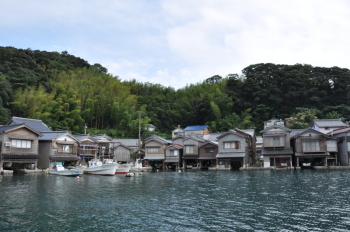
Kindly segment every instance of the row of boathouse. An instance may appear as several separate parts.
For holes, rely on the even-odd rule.
[[[255,129],[233,129],[220,133],[212,133],[207,125],[195,126],[189,126],[183,129],[177,127],[173,132],[172,140],[167,140],[156,135],[151,136],[145,139],[143,145],[139,139],[114,139],[106,135],[73,135],[67,131],[51,131],[41,120],[13,117],[6,125],[0,126],[0,170],[18,168],[41,169],[52,168],[56,162],[62,162],[66,166],[73,166],[85,163],[94,158],[112,158],[115,162],[127,163],[131,162],[131,154],[135,154],[134,158],[141,158],[144,166],[159,169],[186,169],[191,168],[217,170],[249,169],[254,166],[266,169],[271,168],[281,168],[285,169],[300,168],[349,166],[350,138],[350,127],[338,119],[332,119],[314,120],[311,126],[305,129],[290,129],[286,127],[283,120],[277,119],[272,119],[264,122],[264,129],[260,132],[261,136],[256,136]]]

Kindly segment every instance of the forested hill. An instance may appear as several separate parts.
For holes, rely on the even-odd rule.
[[[122,81],[116,76],[109,74],[107,69],[99,64],[92,65],[83,59],[64,52],[59,53],[9,47],[0,47],[0,123],[4,123],[12,116],[40,119],[54,130],[69,130],[76,134],[83,133],[85,124],[89,134],[106,133],[113,137],[125,137],[134,138],[138,137],[139,115],[143,129],[149,123],[154,124],[159,132],[168,133],[179,125],[183,127],[190,125],[208,125],[214,131],[226,131],[233,128],[254,128],[258,131],[262,129],[263,121],[273,118],[287,119],[297,128],[305,128],[313,118],[341,118],[345,121],[350,119],[350,73],[348,69],[335,67],[329,68],[300,64],[293,65],[261,64],[251,65],[242,70],[242,75],[230,74],[223,78],[219,76],[204,77],[201,83],[189,85],[179,90],[153,83],[141,83],[136,80],[130,81]]]

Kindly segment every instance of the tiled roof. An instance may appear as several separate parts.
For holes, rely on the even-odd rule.
[[[326,134],[329,135],[337,134],[344,133],[350,131],[350,127],[346,127],[346,128],[337,129]]]
[[[302,132],[297,133],[290,137],[292,139],[298,137],[298,136],[307,132],[317,133],[324,136],[325,137],[329,138],[329,136],[319,131],[315,130],[311,128],[308,128],[301,131]]]
[[[191,139],[201,142],[205,142],[206,141],[203,137],[194,135],[189,135],[191,136],[187,136],[182,140],[184,141],[190,139]]]
[[[292,137],[306,130],[307,129],[292,129],[292,131],[290,133],[290,137]]]
[[[20,126],[17,124],[14,125],[8,125],[0,126],[0,132],[5,132],[16,128]],[[19,124],[22,125],[24,124]]]
[[[6,132],[19,128],[24,127],[33,132],[39,135],[39,136],[43,135],[41,133],[37,131],[23,123],[19,124],[15,124],[9,125],[0,126],[0,133],[5,132]]]
[[[32,128],[34,130],[40,132],[47,132],[51,131],[46,124],[41,121],[43,120],[34,119],[24,118],[16,117],[12,117],[12,119],[6,124],[19,124],[24,123],[28,126]]]
[[[196,126],[188,126],[183,130],[186,131],[190,131],[203,130],[209,127],[206,125],[198,125]]]
[[[178,144],[170,144],[169,146],[165,147],[166,150],[171,149],[183,149],[183,146],[182,146]]]
[[[106,138],[108,140],[112,141],[112,138],[105,134],[101,134],[97,135],[93,135],[92,137],[97,140],[101,140],[99,139],[103,138],[101,139]]]
[[[98,141],[90,135],[88,134],[84,134],[80,135],[74,135],[74,137],[80,141],[84,140],[85,139],[91,140],[97,143],[98,143]]]
[[[206,140],[211,141],[215,141],[219,140],[217,138],[223,134],[227,132],[221,132],[219,133],[214,133],[203,135],[203,138]]]
[[[214,141],[207,141],[207,142],[199,146],[198,148],[200,148],[206,145],[210,144],[214,146],[218,146],[218,142]]]
[[[117,143],[118,142],[130,147],[130,146],[133,147],[137,147],[138,145],[138,139],[113,139],[112,141],[113,143]]]
[[[132,149],[124,144],[122,143],[118,142],[114,144],[113,148],[122,147],[123,147],[131,151]]]
[[[339,119],[318,119],[313,121],[315,125],[316,124],[319,127],[323,128],[324,127],[344,127],[348,126]]]
[[[255,133],[255,130],[253,129],[240,129],[236,128],[235,130],[238,130],[243,132],[251,136],[252,137],[254,137]]]
[[[160,137],[156,135],[153,135],[145,139],[145,143],[153,140],[163,144],[171,143],[167,140],[164,140],[166,139]]]
[[[238,132],[234,130],[230,130],[226,132],[219,136],[218,135],[218,139],[219,139],[229,134],[234,134],[239,136],[242,137],[248,138],[250,136],[244,132],[242,134],[242,131]]]
[[[63,135],[68,135],[73,139],[75,139],[78,143],[79,141],[79,140],[68,132],[69,131],[52,131],[50,132],[43,132],[42,135],[44,136],[40,137],[39,136],[39,140],[47,140],[52,141],[59,137]]]
[[[280,125],[273,125],[269,127],[268,127],[261,131],[259,132],[262,133],[263,133],[271,129],[276,128],[285,129],[283,130],[291,132],[291,129],[288,128]]]

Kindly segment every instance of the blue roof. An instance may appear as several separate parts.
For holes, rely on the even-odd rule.
[[[195,126],[188,126],[183,130],[186,131],[192,131],[199,130],[203,130],[209,127],[207,126],[209,125],[199,125]]]
[[[24,123],[25,124],[34,130],[40,132],[49,132],[51,131],[45,123],[41,120],[25,118],[16,117],[12,117],[12,119],[6,124],[11,125],[16,124],[20,124]]]

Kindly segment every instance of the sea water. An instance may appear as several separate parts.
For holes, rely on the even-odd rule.
[[[82,175],[79,180],[72,177],[54,176],[43,174],[32,174],[8,176],[0,176],[0,231],[194,231],[350,231],[350,170],[344,170],[254,171],[198,171],[193,170],[182,172],[151,172],[135,173],[134,178],[123,175],[109,176],[98,176]]]

